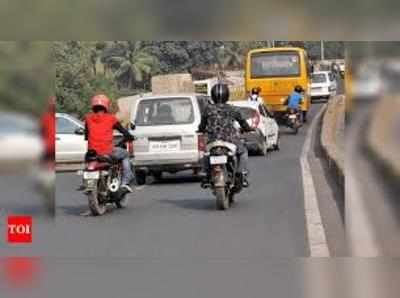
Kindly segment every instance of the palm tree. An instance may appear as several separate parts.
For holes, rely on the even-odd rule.
[[[238,45],[232,42],[233,43],[228,43],[224,44],[218,48],[218,60],[220,65],[223,69],[230,66],[233,67],[237,67],[241,66],[243,58],[242,54]]]
[[[104,53],[102,61],[111,68],[115,77],[119,83],[127,83],[127,88],[131,89],[133,84],[139,82],[145,84],[145,79],[153,73],[158,70],[158,66],[159,62],[157,58],[147,52],[147,49],[142,42],[132,42],[124,41],[122,42],[118,41],[108,46]]]

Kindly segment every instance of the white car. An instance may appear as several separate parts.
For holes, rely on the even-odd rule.
[[[247,100],[245,101],[233,101],[228,103],[238,108],[239,108],[241,115],[251,127],[257,130],[253,132],[245,133],[244,136],[246,146],[250,151],[259,153],[261,155],[266,155],[269,150],[279,150],[279,127],[275,119],[269,113],[265,106],[259,102],[252,102]]]
[[[134,142],[134,162],[136,173],[136,178],[139,184],[143,184],[146,180],[146,175],[152,175],[159,180],[164,172],[174,173],[185,170],[192,170],[196,174],[202,166],[202,160],[205,147],[204,141],[201,136],[198,136],[197,132],[201,119],[201,112],[210,101],[208,96],[196,94],[183,94],[153,95],[149,94],[142,97],[136,103],[132,105],[131,117],[131,121],[135,126],[131,133],[137,138]]]
[[[312,79],[311,86],[311,98],[324,98],[328,99],[332,96],[335,96],[337,91],[337,83],[335,78],[332,72],[328,71],[318,71],[320,72],[315,72],[312,74],[311,81]]]
[[[24,114],[9,112],[0,112],[0,173],[3,170],[8,173],[13,170],[22,169],[28,169],[29,167],[38,163],[44,151],[44,144],[39,132],[38,121]]]
[[[75,118],[68,114],[62,113],[56,113],[56,162],[81,162],[84,160],[84,156],[87,151],[87,142],[84,138],[84,124],[79,120]]]

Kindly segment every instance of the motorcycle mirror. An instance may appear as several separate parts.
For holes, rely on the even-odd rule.
[[[130,128],[131,130],[135,130],[136,126],[135,124],[131,122],[130,124]]]
[[[80,128],[78,128],[73,132],[78,135],[83,135],[84,133],[84,128],[78,127]]]

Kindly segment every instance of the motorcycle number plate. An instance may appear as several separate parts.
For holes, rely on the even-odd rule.
[[[292,119],[296,119],[297,116],[295,115],[290,115],[289,118]]]
[[[211,156],[210,159],[210,163],[211,165],[222,164],[226,164],[227,162],[227,156],[221,155],[223,156]]]
[[[83,178],[86,179],[99,179],[100,173],[99,171],[92,171],[90,172],[83,172]]]

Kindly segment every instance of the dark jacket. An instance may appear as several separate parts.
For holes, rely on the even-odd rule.
[[[242,128],[247,131],[251,131],[252,130],[248,124],[243,118],[240,113],[239,109],[230,105],[226,104],[218,104],[214,105],[208,105],[202,115],[201,122],[199,126],[199,131],[207,134],[207,141],[212,142],[216,140],[221,140],[233,143],[237,145],[240,152],[245,149],[240,139],[240,135],[234,125],[234,122],[237,121]]]

